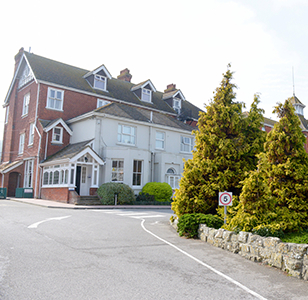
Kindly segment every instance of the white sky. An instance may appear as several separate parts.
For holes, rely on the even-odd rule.
[[[150,78],[157,90],[163,91],[168,84],[174,83],[182,92],[188,101],[203,109],[206,102],[213,97],[213,92],[220,83],[223,74],[227,69],[227,64],[231,63],[231,70],[235,72],[234,83],[238,86],[237,100],[245,103],[248,110],[255,92],[261,93],[261,107],[265,109],[265,117],[277,118],[272,114],[273,106],[278,102],[282,102],[293,94],[292,67],[294,68],[295,94],[303,104],[308,105],[308,0],[163,0],[148,1],[144,0],[90,0],[86,1],[56,0],[51,1],[33,0],[16,0],[14,1],[2,1],[0,5],[0,36],[1,40],[0,55],[1,76],[0,85],[0,98],[3,103],[13,75],[14,65],[14,56],[21,47],[39,55],[90,70],[104,64],[114,78],[125,68],[130,69],[133,83],[138,83]],[[2,133],[4,119],[4,109],[0,106],[0,129]]]

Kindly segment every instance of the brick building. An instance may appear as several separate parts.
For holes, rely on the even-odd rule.
[[[168,85],[164,92],[158,92],[150,79],[137,84],[131,82],[132,75],[128,69],[122,70],[117,78],[112,77],[107,68],[103,65],[92,71],[81,69],[27,52],[22,47],[15,57],[15,68],[13,78],[3,105],[6,111],[0,172],[0,185],[8,189],[8,196],[15,197],[16,188],[33,188],[33,197],[67,202],[73,197],[93,194],[102,183],[111,181],[126,183],[138,193],[144,184],[150,181],[168,182],[175,189],[183,169],[183,158],[190,159],[194,141],[191,132],[196,126],[200,110],[186,99],[181,91],[173,84]]]

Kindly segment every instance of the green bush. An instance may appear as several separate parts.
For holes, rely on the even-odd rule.
[[[105,183],[101,185],[97,191],[97,195],[99,196],[100,200],[103,205],[114,205],[115,203],[115,194],[117,194],[117,203],[118,205],[131,204],[135,201],[135,196],[133,191],[128,185],[121,183],[117,183],[111,182],[109,183]]]
[[[217,229],[221,228],[224,222],[218,216],[209,214],[206,215],[201,213],[193,213],[191,214],[185,214],[180,217],[177,224],[178,230],[180,236],[185,236],[191,238],[196,238],[198,235],[198,229],[200,224],[205,224],[209,227]]]
[[[282,238],[284,237],[284,233],[278,224],[269,224],[267,225],[260,225],[252,229],[252,233],[255,234],[265,237],[275,237]]]
[[[171,201],[171,199],[173,192],[171,186],[167,183],[154,182],[150,182],[143,186],[142,193],[152,195],[154,196],[156,201],[164,202]]]
[[[140,192],[138,196],[137,194],[136,201],[137,202],[143,202],[141,203],[148,202],[154,202],[155,200],[155,199],[154,195],[151,195],[147,193]]]

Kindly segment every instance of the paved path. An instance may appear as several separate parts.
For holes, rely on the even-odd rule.
[[[166,209],[170,208],[170,206],[164,205],[133,205],[135,206],[129,205],[77,205],[54,201],[40,199],[28,198],[16,198],[10,197],[5,200],[8,200],[30,204],[49,208],[75,209],[133,209]]]

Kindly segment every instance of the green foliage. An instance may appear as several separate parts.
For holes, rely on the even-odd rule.
[[[143,186],[142,193],[152,195],[154,196],[156,201],[163,202],[171,201],[171,199],[173,192],[171,187],[168,183],[162,182],[164,183],[158,182],[150,182]]]
[[[282,242],[289,243],[304,244],[308,244],[308,231],[307,229],[305,230],[300,232],[294,233],[288,233],[284,235],[285,236],[281,238]]]
[[[276,237],[280,238],[280,239],[284,237],[284,233],[278,224],[269,224],[267,225],[260,225],[256,227],[252,230],[252,233],[255,234],[265,237]]]
[[[264,232],[265,229],[274,228],[271,234],[273,234],[277,231],[290,232],[298,232],[308,226],[308,208],[307,204],[308,192],[308,156],[303,146],[305,142],[305,137],[302,132],[300,126],[300,121],[294,110],[291,99],[287,99],[284,104],[278,104],[274,111],[281,118],[268,135],[264,146],[265,152],[259,155],[258,170],[250,172],[248,177],[243,181],[243,189],[239,199],[241,199],[226,227],[227,229],[239,228],[245,231],[259,231]]]
[[[262,110],[258,108],[259,99],[256,95],[250,110],[246,115],[242,113],[243,104],[235,101],[235,94],[234,89],[237,87],[231,82],[233,73],[229,70],[224,75],[220,86],[216,90],[216,94],[210,104],[206,106],[206,112],[201,112],[198,122],[198,130],[194,131],[195,139],[195,149],[193,152],[193,158],[185,162],[183,175],[180,181],[180,188],[176,190],[172,207],[174,211],[179,217],[187,213],[215,213],[218,205],[218,195],[219,191],[226,191],[232,192],[234,196],[239,196],[242,188],[242,182],[245,177],[245,172],[255,169],[257,161],[255,155],[262,151],[265,138],[265,133],[260,130],[263,122]]]
[[[155,200],[155,199],[154,195],[151,195],[147,193],[140,192],[138,196],[136,198],[136,202],[154,202]]]
[[[105,183],[101,185],[97,191],[98,197],[99,195],[100,200],[103,205],[114,205],[115,203],[115,194],[117,194],[117,203],[118,205],[131,204],[135,201],[135,196],[133,191],[128,185],[121,183],[117,183],[111,182],[109,183]]]
[[[219,228],[223,225],[223,222],[218,216],[210,214],[206,215],[199,213],[195,213],[191,214],[185,214],[183,215],[179,218],[177,226],[178,226],[178,231],[180,236],[185,236],[191,238],[196,238],[198,235],[198,229],[200,224],[205,224],[209,227],[218,229]]]

